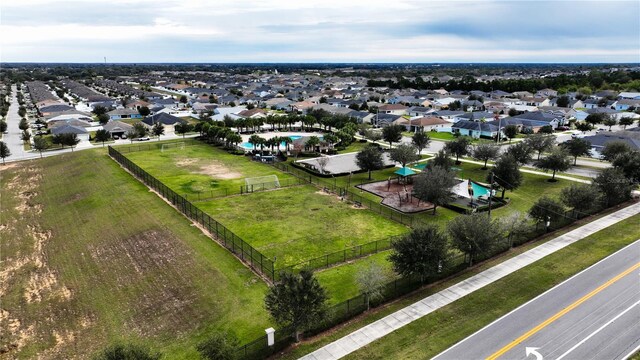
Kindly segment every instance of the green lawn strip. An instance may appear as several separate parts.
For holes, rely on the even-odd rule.
[[[6,185],[22,168],[2,170],[3,224],[29,224],[44,232],[51,230],[51,237],[42,244],[46,254],[44,266],[39,268],[29,263],[13,273],[2,301],[4,310],[20,320],[23,328],[33,325],[34,337],[17,353],[16,358],[32,358],[40,351],[55,345],[54,332],[61,334],[74,333],[75,340],[62,347],[59,356],[63,358],[81,353],[90,354],[115,341],[134,341],[163,352],[170,358],[189,359],[197,356],[194,344],[216,331],[226,329],[236,333],[244,343],[258,336],[271,324],[263,307],[263,297],[267,287],[258,277],[225,249],[215,243],[106,155],[103,149],[95,149],[22,163],[26,167],[33,167],[43,175],[41,182],[29,189],[37,193],[30,201],[42,205],[42,212],[20,214],[16,208],[19,201]],[[24,256],[33,252],[34,241],[25,225],[5,229],[9,235],[2,237],[3,260],[8,264],[14,256]],[[41,290],[41,301],[25,302],[24,293],[33,274],[46,274],[48,268],[57,278],[50,290]],[[67,301],[61,294],[65,288],[71,293]]]
[[[441,282],[429,285],[409,295],[375,309],[320,335],[307,340],[290,349],[279,357],[283,359],[296,359],[336,340],[366,325],[374,322],[392,313],[426,297],[455,284],[513,257],[518,255],[554,238],[592,221],[620,209],[614,208],[598,215],[580,220],[572,225],[539,238],[533,241],[513,249],[499,256],[477,265],[472,268]],[[639,214],[606,230],[608,234],[615,234],[621,225],[630,231],[636,231],[636,239],[640,234],[632,226],[639,220]],[[624,243],[616,244],[617,248],[611,250],[601,258],[624,246]],[[592,240],[588,242],[599,244],[597,240]],[[634,239],[630,239],[625,244],[630,243]],[[615,241],[622,242],[622,238]],[[465,336],[460,335],[459,340]],[[634,238],[632,233],[629,238]],[[586,244],[587,249],[591,246]],[[560,278],[557,282],[561,282]]]
[[[383,251],[349,263],[316,272],[315,275],[323,287],[327,290],[330,299],[328,304],[336,304],[357,296],[359,293],[356,277],[357,272],[373,263],[380,265],[384,270],[388,277],[388,282],[398,277],[393,273],[391,264],[387,259],[391,251]]]
[[[353,142],[348,146],[344,149],[337,152],[340,154],[354,152],[358,152],[368,145],[368,143],[363,143],[356,140],[356,141]]]
[[[640,219],[639,214],[584,239],[504,278],[402,328],[358,351],[346,357],[348,359],[395,358],[426,358],[434,356],[503,315],[619,249],[637,240],[640,236],[640,231],[637,226]]]
[[[315,186],[303,185],[289,188],[228,197],[199,202],[197,206],[268,257],[277,259],[276,268],[297,264],[302,261],[361,244],[383,239],[406,232],[409,228],[362,208],[357,209],[335,196],[321,192]]]
[[[186,195],[188,199],[197,200],[198,196],[207,197],[225,196],[239,193],[241,187],[245,185],[245,178],[272,175],[277,175],[282,185],[286,185],[289,180],[293,181],[293,176],[283,173],[268,165],[252,161],[246,157],[230,154],[223,150],[206,144],[196,144],[178,148],[173,148],[162,151],[158,149],[128,153],[124,152],[125,156],[179,194]]]

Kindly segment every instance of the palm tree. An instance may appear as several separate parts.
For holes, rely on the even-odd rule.
[[[252,144],[253,148],[254,152],[255,151],[257,146],[261,144],[263,140],[264,139],[259,136],[254,134],[255,135],[251,135],[248,141],[248,142]]]
[[[286,151],[288,154],[289,150],[289,145],[294,142],[293,141],[290,137],[284,136],[285,137],[281,137],[281,143],[282,141],[285,145]]]
[[[306,144],[309,148],[310,147],[312,152],[315,152],[315,147],[320,143],[320,139],[316,136],[310,136],[307,141]]]

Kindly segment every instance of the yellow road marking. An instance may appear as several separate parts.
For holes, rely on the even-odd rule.
[[[589,299],[608,287],[622,278],[640,267],[640,262],[637,263],[600,286],[576,301],[527,332],[490,356],[485,359],[488,360],[494,360],[510,350],[547,326],[572,310]]]

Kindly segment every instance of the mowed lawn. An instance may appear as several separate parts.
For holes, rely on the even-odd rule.
[[[187,145],[183,149],[177,148],[172,148],[162,151],[158,149],[134,152],[122,151],[125,156],[179,194],[186,195],[190,199],[197,199],[197,195],[206,197],[211,196],[222,196],[239,193],[241,186],[245,185],[245,178],[272,175],[277,175],[279,180],[284,182],[293,177],[279,171],[271,166],[253,161],[246,156],[230,154],[223,150],[206,144]]]
[[[205,236],[184,217],[126,172],[102,150],[86,150],[53,157],[0,167],[2,206],[0,214],[2,266],[0,286],[2,305],[0,324],[0,347],[8,351],[3,357],[20,359],[35,358],[51,359],[86,357],[117,341],[141,343],[164,353],[166,359],[197,359],[195,344],[217,331],[230,330],[245,343],[264,333],[263,329],[273,325],[263,307],[263,298],[268,286],[227,251]]]
[[[361,244],[408,232],[408,228],[400,224],[382,217],[364,208],[356,208],[335,196],[321,192],[315,186],[305,185],[271,191],[222,198],[198,203],[199,207],[268,257],[276,257],[276,268],[295,264],[301,261]]]

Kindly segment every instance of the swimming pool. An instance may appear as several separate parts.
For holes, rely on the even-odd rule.
[[[471,181],[471,183],[473,191],[473,197],[475,198],[479,198],[477,197],[488,195],[490,191],[490,189],[481,185],[474,183],[476,182]]]

